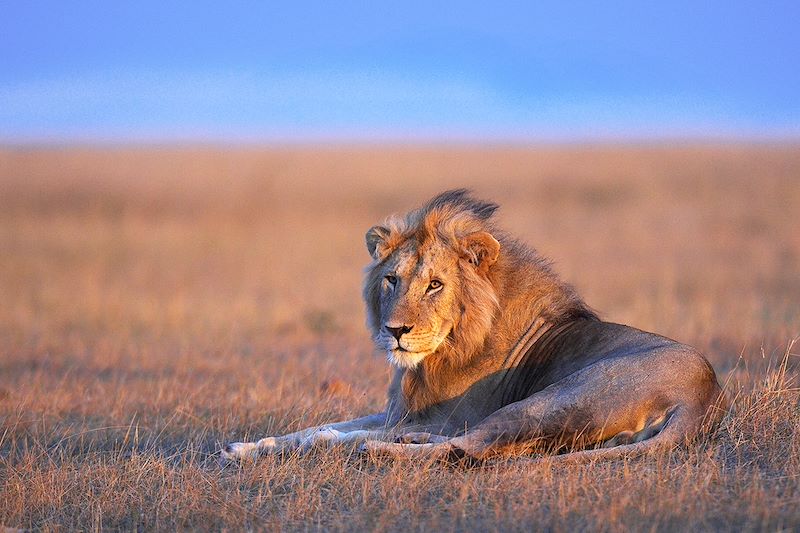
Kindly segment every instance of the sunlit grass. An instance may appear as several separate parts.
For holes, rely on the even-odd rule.
[[[188,528],[487,530],[771,530],[800,528],[800,393],[797,338],[800,328],[800,151],[794,147],[686,147],[678,148],[451,149],[119,150],[0,150],[0,525],[33,529]],[[266,459],[254,465],[220,471],[215,458],[219,443],[285,432],[382,409],[389,374],[384,359],[372,353],[360,303],[360,277],[367,258],[362,235],[388,213],[404,211],[444,188],[463,185],[499,202],[504,226],[556,260],[556,267],[604,318],[659,332],[701,348],[710,358],[734,405],[717,432],[689,449],[658,457],[565,468],[503,459],[478,468],[365,460],[340,450]]]

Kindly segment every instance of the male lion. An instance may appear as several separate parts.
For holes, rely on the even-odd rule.
[[[368,451],[404,456],[485,458],[495,454],[526,450],[575,451],[555,457],[571,462],[636,455],[677,445],[696,436],[705,422],[714,423],[723,411],[724,397],[711,365],[697,350],[667,338],[622,325],[601,321],[535,251],[498,230],[490,220],[498,205],[472,199],[464,189],[444,192],[403,218],[393,217],[366,232],[366,245],[373,259],[367,270],[363,294],[374,341],[396,368],[385,412],[248,443],[227,444],[222,453],[222,462],[311,447],[316,444],[346,443]]]

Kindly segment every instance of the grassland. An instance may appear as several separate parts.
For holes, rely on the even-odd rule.
[[[800,345],[791,344],[800,334],[800,148],[796,145],[685,145],[672,146],[410,147],[31,149],[0,149],[0,526],[49,530],[130,529],[531,530],[800,530]],[[604,318],[652,330],[694,345],[707,353],[734,404],[719,430],[693,448],[657,457],[565,468],[503,460],[478,468],[368,461],[336,450],[262,461],[239,469],[218,470],[215,454],[221,442],[278,433],[381,410],[388,377],[387,363],[370,348],[359,297],[361,272],[368,259],[363,241],[364,230],[391,212],[404,212],[435,192],[462,185],[501,203],[501,224],[556,260],[556,267]]]

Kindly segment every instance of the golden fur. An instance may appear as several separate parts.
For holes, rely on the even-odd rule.
[[[401,368],[398,380],[402,397],[389,399],[393,405],[404,405],[413,413],[418,413],[426,407],[449,399],[457,385],[471,361],[489,351],[501,360],[511,341],[516,340],[534,316],[550,317],[594,316],[572,290],[553,274],[547,262],[530,249],[508,237],[497,229],[491,219],[498,205],[471,199],[465,189],[443,192],[423,206],[402,218],[395,216],[367,231],[366,241],[373,260],[367,270],[364,291],[369,326],[376,344],[387,351],[389,360]],[[418,360],[403,359],[389,349],[395,344],[385,330],[384,323],[391,322],[414,322],[416,328],[450,326],[449,332],[434,331],[430,338],[441,342],[422,350],[426,355]],[[426,285],[432,276],[444,283],[436,301],[420,295],[420,287]],[[386,275],[395,275],[404,286],[394,292],[386,281]],[[515,310],[513,316],[501,316],[500,303]],[[529,309],[516,313],[521,298]],[[518,283],[515,278],[528,277],[529,283]],[[465,380],[471,385],[472,375]],[[501,247],[506,253],[500,258]]]

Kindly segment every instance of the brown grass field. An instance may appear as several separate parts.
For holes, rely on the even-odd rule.
[[[627,531],[632,530],[800,530],[800,343],[791,347],[800,334],[800,145],[691,144],[670,145],[360,147],[0,148],[0,526],[39,530],[142,529]],[[369,259],[362,239],[367,228],[392,212],[405,212],[438,191],[463,185],[501,204],[500,223],[539,249],[605,319],[662,333],[706,352],[732,400],[732,411],[717,431],[692,447],[653,457],[567,468],[503,459],[478,467],[368,460],[339,449],[265,460],[239,468],[218,469],[216,453],[221,442],[281,433],[381,410],[389,373],[385,359],[371,349],[360,300],[361,273]]]

